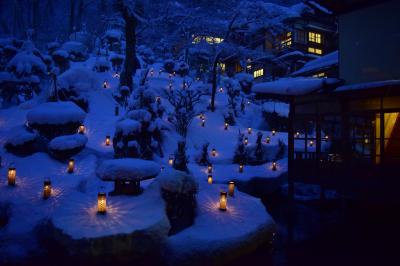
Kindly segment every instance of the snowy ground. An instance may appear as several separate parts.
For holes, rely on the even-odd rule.
[[[112,77],[112,73],[95,73],[100,84],[107,80],[110,88],[97,87],[87,91],[89,98],[89,111],[84,122],[88,142],[85,149],[74,157],[76,164],[76,171],[72,174],[67,174],[67,165],[53,159],[44,153],[38,153],[22,158],[6,152],[3,146],[13,127],[23,125],[26,121],[26,113],[39,104],[45,102],[44,97],[40,96],[33,100],[12,108],[0,110],[0,151],[2,159],[0,190],[0,202],[10,202],[12,206],[11,218],[7,226],[0,229],[0,263],[8,260],[17,253],[20,258],[36,248],[36,243],[31,236],[36,226],[46,219],[50,219],[54,225],[73,240],[99,238],[119,234],[127,234],[148,228],[156,230],[166,238],[169,225],[165,214],[163,201],[159,195],[157,182],[149,180],[142,183],[146,191],[138,197],[117,196],[108,198],[109,212],[104,216],[96,215],[97,192],[101,190],[109,192],[113,189],[113,183],[101,181],[96,175],[96,167],[103,160],[113,158],[113,147],[105,145],[105,137],[114,135],[116,121],[125,114],[121,107],[119,118],[114,115],[115,101],[112,96],[112,92],[118,84],[118,80]],[[272,171],[270,163],[258,166],[245,166],[244,173],[239,173],[237,165],[231,163],[237,141],[239,128],[249,139],[249,145],[254,145],[258,127],[261,123],[261,106],[250,102],[246,107],[246,111],[237,120],[237,125],[224,130],[223,112],[227,103],[226,92],[218,92],[216,99],[216,111],[212,113],[206,109],[210,96],[205,97],[198,107],[205,112],[206,122],[205,128],[200,126],[200,119],[195,118],[189,129],[187,140],[187,153],[189,157],[189,169],[199,182],[198,205],[198,213],[193,226],[167,239],[167,247],[172,250],[174,260],[195,256],[198,251],[207,257],[228,255],[217,250],[225,249],[230,252],[248,247],[268,238],[273,230],[273,222],[260,200],[237,191],[234,198],[228,197],[228,212],[222,212],[218,210],[219,191],[227,189],[227,182],[233,180],[248,181],[254,178],[275,178],[287,170],[287,159],[278,161],[278,171]],[[196,164],[194,160],[205,141],[210,143],[209,149],[217,149],[217,156],[212,158],[214,185],[207,184],[207,170]],[[168,155],[174,153],[179,137],[175,130],[168,131],[163,145],[165,157],[154,159],[161,166],[168,167]],[[154,66],[154,77],[149,77],[148,81],[149,87],[159,90],[168,86],[169,81],[168,74],[158,72],[160,64]],[[14,165],[17,169],[17,187],[9,187],[6,180],[8,165]],[[53,188],[52,195],[47,201],[42,199],[43,180],[51,178]],[[264,138],[271,135],[271,147],[276,146],[279,140],[287,143],[287,134],[278,132],[274,137],[270,132],[264,132]],[[74,67],[78,66],[92,69],[95,60],[91,57],[87,62],[74,64]],[[174,86],[180,86],[182,79],[174,76]],[[247,134],[247,127],[253,127],[253,134]],[[161,102],[168,107],[166,98]]]

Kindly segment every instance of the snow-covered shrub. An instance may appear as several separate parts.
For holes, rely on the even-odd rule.
[[[67,101],[65,102],[50,102],[42,104],[36,107],[27,113],[27,120],[29,127],[38,130],[41,135],[48,138],[52,138],[57,136],[73,134],[75,133],[77,129],[82,123],[86,115],[82,109],[72,102]]]
[[[10,61],[7,66],[7,70],[12,73],[18,78],[30,76],[35,75],[40,75],[46,73],[46,66],[42,60],[31,52],[27,51],[22,51],[14,56]]]
[[[186,142],[184,141],[178,141],[178,147],[176,151],[175,151],[173,163],[173,168],[177,170],[184,171],[188,172],[187,164],[188,162],[188,158],[186,155]]]
[[[248,155],[244,142],[244,134],[239,131],[238,136],[238,141],[236,149],[234,155],[233,159],[233,163],[242,164],[246,164],[248,160]]]
[[[280,159],[284,158],[285,154],[286,156],[287,148],[284,142],[280,139],[278,141],[278,150],[275,156],[274,161],[280,160]]]
[[[8,202],[0,202],[0,228],[4,227],[8,224],[9,220],[11,217],[12,211],[11,206],[12,206],[10,202],[6,201]]]
[[[235,120],[234,113],[233,115],[234,111],[232,110],[230,110],[224,113],[224,122],[227,123],[232,126],[235,125],[236,121]]]
[[[164,70],[168,73],[172,73],[174,72],[175,64],[174,60],[170,59],[168,59],[164,61],[164,65],[163,66]]]
[[[110,70],[110,62],[108,61],[106,57],[100,57],[98,58],[97,58],[94,66],[94,70],[97,72],[106,72],[106,71]]]
[[[209,142],[202,144],[201,152],[197,158],[196,157],[196,162],[200,165],[207,166],[211,164],[210,160],[209,159],[209,151],[208,153]]]
[[[116,71],[120,71],[121,69],[122,64],[124,60],[124,56],[120,54],[118,54],[114,53],[110,55],[110,60],[112,64],[113,70]]]
[[[113,51],[120,52],[122,46],[121,42],[124,35],[122,31],[118,29],[108,29],[104,34],[102,38],[104,44],[109,50]]]
[[[60,48],[61,45],[60,44],[58,41],[53,41],[55,42],[49,42],[46,46],[46,48],[49,54],[51,54],[55,51]]]
[[[226,90],[228,98],[228,109],[232,112],[236,118],[238,114],[238,107],[240,99],[240,86],[237,80],[235,80],[231,78],[226,78],[222,80],[222,82]]]
[[[157,177],[160,184],[161,192],[163,198],[166,202],[166,210],[171,226],[170,235],[175,234],[192,225],[194,221],[196,210],[196,194],[198,190],[198,184],[193,176],[184,172],[171,169],[166,169]]]
[[[31,131],[30,131],[24,126],[19,126],[14,128],[9,132],[11,133],[9,134],[13,134],[8,137],[5,143],[4,147],[8,152],[21,156],[25,156],[33,154],[36,151],[34,147],[34,144],[38,136],[35,132]]]
[[[52,58],[55,64],[60,70],[61,73],[65,71],[70,67],[69,56],[68,52],[64,50],[59,50],[61,49],[54,51],[52,54]]]
[[[0,87],[1,85],[0,95],[4,103],[15,103],[17,104],[28,100],[32,98],[34,94],[39,92],[39,88],[40,80],[38,76],[34,75],[25,77],[17,78],[14,74],[7,72],[0,72]]]
[[[252,75],[247,73],[239,73],[235,75],[235,79],[237,79],[238,80],[243,92],[247,94],[251,92],[251,89],[254,79]]]
[[[51,155],[56,158],[62,160],[70,158],[74,155],[78,153],[82,150],[83,150],[88,140],[86,136],[82,134],[75,134],[73,135],[68,135],[56,137],[50,141],[49,146],[48,145],[49,149]]]
[[[262,108],[262,115],[264,119],[268,126],[269,131],[274,129],[278,131],[287,131],[288,122],[288,118],[289,117],[282,115],[274,110],[271,113],[269,106],[266,105],[272,105],[272,103],[267,103],[269,104],[264,104]]]
[[[130,119],[124,119],[116,123],[116,128],[115,133],[113,139],[113,144],[115,156],[118,158],[125,157],[131,157],[136,158],[140,157],[141,153],[141,149],[138,140],[140,137],[142,126],[140,122],[136,120]]]
[[[69,57],[71,61],[85,61],[87,58],[87,47],[82,43],[75,41],[68,41],[63,44],[61,49],[62,49],[68,52],[69,53]]]
[[[153,64],[155,60],[155,56],[153,50],[150,48],[144,45],[141,45],[137,47],[137,53],[142,59],[145,63],[149,64]]]
[[[9,61],[18,53],[18,49],[14,46],[10,45],[7,45],[3,47],[0,47],[1,51],[0,56],[0,65],[1,69],[4,69]]]
[[[189,66],[186,62],[182,61],[180,61],[176,63],[174,67],[174,71],[182,77],[187,75],[189,72]]]
[[[264,163],[269,160],[268,155],[268,145],[262,143],[262,138],[263,134],[260,132],[258,132],[257,135],[256,145],[255,146],[251,146],[247,148],[247,155],[248,153],[247,163],[251,165],[259,165]]]

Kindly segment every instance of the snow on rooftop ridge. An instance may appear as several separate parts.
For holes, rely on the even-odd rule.
[[[86,113],[82,109],[72,102],[67,101],[65,102],[50,102],[44,103],[33,109],[27,113],[27,119],[28,123],[33,124],[48,124],[57,125],[64,124],[70,122],[80,122],[84,120]]]
[[[144,160],[140,159],[126,158],[121,159],[106,160],[101,163],[97,169],[96,173],[101,179],[106,180],[126,179],[133,180],[141,180],[157,176],[160,172],[160,165],[152,161]]]
[[[386,80],[382,81],[378,81],[362,83],[353,84],[341,86],[336,89],[335,92],[340,92],[354,90],[370,89],[375,88],[393,86],[400,86],[400,80]]]
[[[70,135],[60,136],[55,138],[51,140],[49,144],[49,148],[53,150],[70,150],[78,148],[85,146],[88,140],[87,137],[81,134],[73,134],[75,135]]]
[[[329,10],[325,7],[314,1],[308,1],[308,3],[309,3],[316,8],[325,13],[330,15],[334,13],[333,12]]]
[[[288,95],[293,96],[307,94],[318,90],[324,87],[325,85],[333,83],[337,81],[336,79],[325,79],[302,77],[297,77],[295,78],[284,78],[269,82],[259,83],[253,86],[252,91],[256,93],[264,94]]]
[[[338,64],[339,58],[339,54],[338,50],[333,52],[325,55],[314,60],[310,61],[304,65],[301,69],[292,73],[291,76],[298,76],[305,73],[312,71],[317,71],[315,70],[327,68]]]

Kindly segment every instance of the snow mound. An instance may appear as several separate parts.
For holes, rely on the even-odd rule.
[[[37,137],[38,136],[36,133],[27,131],[25,127],[23,126],[18,126],[16,127],[15,127],[10,130],[11,134],[10,135],[7,139],[5,145],[19,146],[24,144],[30,142],[34,141]]]
[[[165,169],[157,178],[160,184],[161,188],[170,192],[187,194],[196,192],[198,189],[198,184],[192,175],[190,175],[184,172],[173,169]]]
[[[106,160],[101,163],[96,172],[99,177],[104,180],[128,179],[135,180],[141,180],[151,178],[157,176],[160,172],[160,167],[156,162],[139,159],[125,158],[124,159],[120,159]]]
[[[82,67],[75,67],[69,69],[63,73],[59,76],[57,82],[60,87],[65,89],[72,88],[81,92],[86,92],[93,89],[102,87],[94,72],[86,68]]]
[[[80,148],[86,145],[87,141],[88,141],[87,137],[81,134],[77,134],[73,135],[70,135],[57,137],[50,141],[49,146],[50,149],[55,150],[70,150]]]
[[[44,73],[46,71],[46,67],[45,65],[40,58],[36,56],[32,53],[27,51],[24,51],[17,54],[12,58],[8,64],[8,69],[9,69],[17,75],[20,76],[28,76],[32,74]]]
[[[65,124],[71,122],[78,122],[83,121],[86,115],[84,111],[72,102],[65,101],[67,102],[50,102],[42,104],[27,113],[27,120],[29,124],[49,124],[56,125]]]
[[[116,125],[116,134],[121,133],[125,136],[131,134],[131,133],[140,132],[141,128],[141,123],[138,122],[138,121],[130,119],[125,119],[121,121],[119,121]]]

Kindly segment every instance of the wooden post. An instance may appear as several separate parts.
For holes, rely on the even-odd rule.
[[[295,103],[294,98],[291,98],[289,104],[290,105],[288,121],[288,194],[289,200],[293,200],[294,198],[294,168],[293,170],[294,164],[294,125],[295,107]]]

